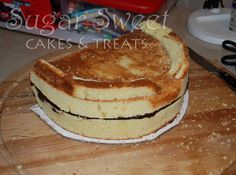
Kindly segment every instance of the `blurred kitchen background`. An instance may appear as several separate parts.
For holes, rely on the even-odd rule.
[[[48,38],[37,35],[34,35],[23,32],[9,30],[4,28],[4,22],[0,28],[0,82],[4,80],[7,76],[23,66],[30,63],[34,60],[44,55],[57,51],[59,48],[57,47],[48,49],[43,47],[38,47],[34,49],[30,49],[26,47],[26,42],[33,39],[33,43],[40,40],[44,44],[48,42]],[[204,0],[168,0],[172,3],[170,5],[171,7],[168,13],[166,24],[170,27],[179,35],[185,40],[189,47],[193,49],[197,53],[205,58],[217,63],[220,66],[224,66],[228,70],[232,72],[236,75],[235,66],[226,66],[220,63],[221,57],[227,54],[230,54],[231,52],[225,50],[219,45],[211,44],[196,38],[188,31],[187,27],[188,17],[195,11],[203,8]],[[227,8],[231,8],[232,4],[232,0],[223,0],[224,6]],[[111,33],[107,33],[106,37],[114,37],[115,34]],[[54,41],[53,44],[58,46],[57,41]],[[157,14],[163,14],[163,10]],[[9,15],[4,13],[1,15]],[[76,35],[80,35],[77,32]],[[91,37],[91,34],[87,35]],[[59,31],[59,36],[61,34]],[[84,35],[84,33],[81,34]]]

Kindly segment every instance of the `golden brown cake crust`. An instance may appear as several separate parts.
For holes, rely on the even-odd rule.
[[[180,43],[182,43],[183,47],[184,55],[183,63],[181,64],[183,64],[187,67],[184,69],[184,71],[181,77],[179,78],[181,79],[185,77],[188,73],[189,67],[189,61],[190,59],[189,52],[188,48],[186,44],[183,40],[183,39],[179,37],[176,33],[172,31],[173,32],[169,33],[169,36],[172,37],[172,38]]]
[[[34,65],[34,67],[33,71],[40,77],[50,84],[54,87],[64,91],[65,92],[70,95],[73,95],[73,87],[79,85],[88,87],[93,88],[97,88],[99,89],[117,87],[117,88],[124,87],[138,87],[147,86],[158,92],[160,91],[160,87],[159,87],[153,82],[147,79],[138,79],[133,81],[129,81],[125,82],[120,80],[106,81],[86,81],[78,79],[73,79],[73,75],[67,74],[61,76],[59,75],[54,71],[46,64],[40,60]],[[76,53],[72,53],[73,56],[77,54],[77,51]]]
[[[92,88],[137,87],[148,87],[155,91],[156,94],[159,94],[164,84],[171,82],[176,87],[175,91],[179,91],[181,83],[168,74],[168,72],[170,61],[169,57],[165,50],[159,41],[151,36],[138,30],[130,34],[126,35],[119,38],[116,43],[119,45],[120,49],[115,49],[113,44],[109,43],[111,47],[103,49],[104,43],[101,43],[97,46],[94,45],[87,49],[75,52],[64,58],[49,63],[63,72],[61,75],[56,72],[49,66],[44,64],[40,59],[35,65],[33,70],[36,74],[54,87],[63,91],[72,96],[74,87],[79,85]],[[132,62],[129,68],[122,67],[119,63],[122,57],[128,57]],[[183,42],[173,31],[168,35],[181,43]],[[186,59],[184,63],[188,65],[188,51],[186,46],[184,45],[185,55]],[[184,73],[180,79],[186,76],[188,69],[187,67]],[[137,74],[130,72],[130,69],[138,70]],[[128,41],[129,45],[123,45],[124,41]],[[90,79],[96,81],[84,81],[84,79]],[[73,78],[78,76],[82,79],[75,79]],[[140,41],[137,42],[133,41],[136,39]],[[139,72],[143,72],[140,76]],[[129,49],[131,45],[132,49]]]

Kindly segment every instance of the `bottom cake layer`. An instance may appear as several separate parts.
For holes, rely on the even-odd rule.
[[[126,120],[121,119],[117,120],[90,119],[80,118],[82,117],[72,115],[61,111],[56,111],[51,105],[46,102],[41,101],[38,97],[38,92],[34,88],[34,93],[36,97],[38,103],[44,111],[48,116],[50,118],[56,123],[63,128],[71,132],[84,136],[92,138],[117,140],[126,139],[130,139],[139,138],[154,132],[158,130],[164,126],[175,118],[179,112],[182,106],[183,101],[183,97],[174,102],[158,112],[154,115],[147,118],[133,119]]]

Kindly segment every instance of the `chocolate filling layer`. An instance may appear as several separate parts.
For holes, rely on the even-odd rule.
[[[43,102],[47,102],[52,108],[52,110],[58,113],[61,112],[63,112],[73,116],[80,117],[84,119],[88,119],[105,120],[131,120],[138,119],[151,118],[155,116],[155,114],[171,105],[181,98],[182,97],[180,97],[169,104],[151,113],[149,113],[142,115],[137,115],[130,117],[127,118],[127,117],[108,118],[99,118],[83,116],[69,112],[65,111],[61,109],[55,104],[46,97],[31,81],[31,86],[34,86],[36,89],[38,94],[38,98]]]

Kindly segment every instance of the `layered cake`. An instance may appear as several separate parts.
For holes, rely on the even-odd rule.
[[[44,60],[38,60],[30,73],[30,78],[33,92],[39,105],[49,117],[57,124],[66,130],[84,136],[92,138],[107,139],[115,140],[139,138],[157,131],[176,118],[181,108],[183,101],[183,96],[188,82],[189,56],[187,47],[183,42],[172,30],[153,21],[145,21],[140,24],[140,28],[128,34],[113,40],[94,44],[85,49],[79,50],[55,60],[48,62]]]

